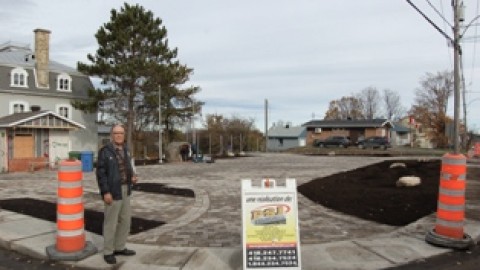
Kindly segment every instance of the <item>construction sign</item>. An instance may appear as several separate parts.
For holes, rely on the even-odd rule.
[[[242,181],[242,214],[243,236],[243,269],[301,269],[301,263],[298,221],[298,209],[296,183],[295,179],[286,179],[286,186],[277,188],[275,179],[263,179],[260,187],[253,187],[250,179],[246,179]]]

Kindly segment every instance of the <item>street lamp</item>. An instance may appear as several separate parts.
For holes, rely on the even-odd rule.
[[[162,139],[162,126],[161,107],[161,87],[159,84],[158,93],[158,104],[159,129],[159,164],[162,164],[163,162],[162,158],[163,158]]]

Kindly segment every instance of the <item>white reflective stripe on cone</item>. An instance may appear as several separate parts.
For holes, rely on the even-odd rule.
[[[445,227],[458,228],[463,228],[464,224],[464,222],[462,221],[457,221],[457,222],[445,220],[443,219],[437,218],[436,223],[437,221],[437,225],[440,225]]]
[[[84,218],[84,214],[82,210],[81,213],[75,214],[71,214],[67,215],[63,214],[59,214],[57,211],[57,218],[58,220],[67,221],[78,220]]]
[[[445,180],[451,180],[451,179],[453,175],[449,173],[443,172],[441,172],[441,178]],[[466,180],[466,176],[465,174],[461,174],[460,176],[459,174],[455,180],[463,181]]]
[[[83,229],[73,230],[58,230],[57,232],[57,236],[62,237],[70,237],[79,236],[83,234],[84,233],[84,229],[82,228]]]
[[[446,163],[450,165],[461,165],[466,164],[466,158],[462,157],[464,158],[454,159],[456,158],[443,157],[442,160],[443,163]]]
[[[58,187],[61,188],[75,188],[82,187],[82,181],[80,180],[76,181],[68,182],[62,181],[58,181]]]
[[[58,205],[59,204],[66,205],[82,203],[83,201],[82,197],[72,198],[63,198],[59,197],[57,200]]]
[[[67,164],[67,166],[63,164],[60,164],[59,169],[57,170],[64,172],[77,172],[82,171],[82,169],[81,165],[68,166]]]
[[[465,193],[465,191],[464,189],[458,190],[448,189],[444,188],[440,188],[439,191],[439,193],[449,196],[462,197],[464,197]]]
[[[465,206],[464,204],[458,205],[449,205],[439,202],[438,203],[438,208],[441,209],[451,211],[463,211],[465,210]]]

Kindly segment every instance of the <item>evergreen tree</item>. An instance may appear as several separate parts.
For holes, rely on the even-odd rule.
[[[87,54],[88,60],[93,64],[78,63],[79,71],[99,77],[102,85],[101,89],[90,91],[91,100],[87,103],[73,103],[74,107],[86,110],[95,111],[99,102],[110,105],[103,108],[108,115],[117,121],[125,123],[127,134],[127,143],[133,153],[132,141],[135,131],[159,128],[158,109],[162,109],[162,123],[167,133],[172,132],[176,124],[181,124],[196,110],[200,110],[203,103],[194,99],[194,95],[200,91],[200,87],[192,86],[183,89],[179,88],[186,83],[194,70],[181,64],[176,59],[179,50],[169,48],[166,29],[159,18],[154,18],[152,11],[147,11],[137,4],[133,6],[126,3],[118,11],[112,8],[110,21],[101,26],[95,36],[99,46],[95,54]],[[161,106],[158,104],[161,87]]]

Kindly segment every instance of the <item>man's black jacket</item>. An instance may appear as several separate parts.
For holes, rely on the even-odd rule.
[[[122,200],[121,183],[121,179],[119,167],[113,143],[108,143],[99,150],[98,154],[96,172],[97,180],[102,200],[105,193],[110,193],[114,200]],[[128,194],[129,196],[131,194],[131,190],[133,170],[131,162],[130,154],[127,148],[124,146],[123,148],[124,154],[126,174],[127,178]]]

